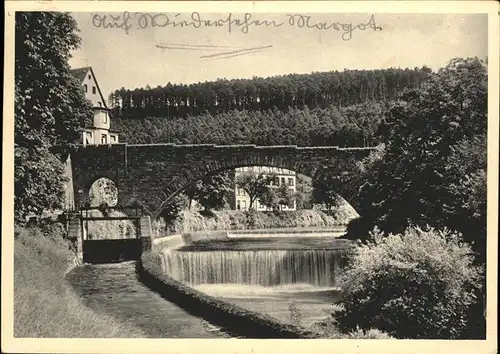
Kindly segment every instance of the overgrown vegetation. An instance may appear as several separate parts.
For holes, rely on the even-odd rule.
[[[477,59],[457,59],[422,82],[420,89],[404,91],[399,101],[390,111],[389,118],[381,129],[381,134],[385,136],[386,146],[378,158],[372,158],[359,167],[359,173],[352,175],[351,184],[360,205],[356,207],[362,218],[350,227],[351,238],[364,238],[375,225],[385,232],[402,233],[410,224],[424,226],[428,224],[437,228],[447,228],[461,232],[468,243],[472,245],[479,262],[485,263],[486,219],[486,182],[487,80],[486,64]]]
[[[474,259],[470,246],[463,242],[458,235],[447,230],[441,231],[430,229],[409,228],[405,233],[386,236],[378,231],[374,232],[369,242],[354,249],[348,265],[341,274],[339,285],[342,289],[342,303],[345,310],[335,316],[342,331],[347,330],[377,328],[398,338],[455,339],[467,337],[469,325],[477,325],[469,322],[469,311],[476,301],[482,287],[481,279],[482,269],[473,264]],[[473,320],[479,320],[480,315]]]
[[[44,210],[61,208],[63,199],[64,168],[62,161],[64,150],[75,142],[80,135],[80,131],[89,121],[92,116],[91,105],[85,98],[80,83],[71,75],[68,61],[71,51],[79,47],[80,39],[76,34],[76,22],[69,14],[58,12],[16,12],[15,19],[15,119],[14,144],[15,218],[17,223],[25,222],[25,218],[31,214],[40,215]]]
[[[70,244],[63,237],[63,225],[53,225],[43,230],[35,228],[27,229],[17,229],[15,235],[14,256],[14,337],[78,338],[115,337],[141,337],[145,335],[138,329],[118,322],[111,318],[94,312],[85,306],[65,279],[66,272],[76,264],[74,253],[70,249]]]
[[[389,112],[387,121],[381,126],[380,133],[386,142],[383,148],[358,165],[358,171],[345,181],[345,186],[360,203],[355,206],[362,216],[349,224],[347,238],[366,240],[369,244],[358,249],[365,259],[363,264],[359,255],[354,258],[361,265],[347,273],[350,280],[345,282],[347,307],[343,324],[351,328],[361,321],[363,326],[375,325],[399,337],[438,338],[485,338],[486,283],[484,273],[479,273],[471,264],[484,268],[486,260],[487,84],[487,64],[477,59],[454,59],[445,67],[423,81],[419,89],[405,90],[398,101]],[[387,234],[392,233],[398,235],[371,243],[368,232],[376,226]],[[446,229],[458,231],[465,243],[460,246]],[[440,231],[416,232],[414,226],[425,228],[427,224]],[[411,328],[411,333],[404,330]]]
[[[326,227],[346,225],[349,221],[358,215],[351,208],[345,207],[337,210],[336,213],[330,214],[322,211],[308,210],[303,210],[280,212],[231,211],[214,211],[211,217],[192,211],[186,211],[182,212],[182,217],[178,219],[167,229],[169,233],[177,233],[216,230],[238,230],[261,229],[282,228]],[[162,226],[155,228],[157,234],[161,234],[161,228],[166,226],[164,223],[156,222]]]

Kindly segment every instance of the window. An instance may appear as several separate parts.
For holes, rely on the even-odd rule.
[[[117,141],[117,136],[115,135],[110,135],[110,142],[112,143],[116,143]]]
[[[96,94],[96,88],[94,85],[92,88],[92,93],[95,94]]]
[[[87,94],[88,90],[88,87],[85,83],[84,85],[84,90]]]
[[[88,77],[88,79],[91,79],[91,74],[89,74]]]
[[[99,100],[98,105],[100,107],[102,107],[102,104]]]
[[[101,143],[103,144],[107,144],[107,135],[105,134],[101,134]]]
[[[102,114],[101,112],[101,123],[106,124],[107,124],[107,113],[103,112]]]
[[[85,139],[86,139],[85,143],[88,144],[93,144],[93,139],[92,132],[86,132],[85,135]]]
[[[281,185],[285,185],[286,183],[285,178],[283,177],[281,177]]]
[[[294,182],[293,178],[289,177],[291,178],[288,178],[288,184],[289,186],[293,186],[294,184]]]
[[[246,210],[246,202],[244,199],[242,202],[242,210]]]
[[[240,200],[237,200],[237,210],[240,210],[241,209]]]

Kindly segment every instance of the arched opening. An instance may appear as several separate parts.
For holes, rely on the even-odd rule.
[[[213,216],[212,211],[217,211],[218,219],[225,218],[223,228],[240,227],[235,212],[247,212],[251,209],[256,212],[291,212],[302,213],[302,223],[290,224],[289,228],[308,223],[315,226],[320,226],[322,221],[326,224],[333,223],[333,219],[337,220],[338,224],[347,224],[350,220],[359,216],[354,208],[338,193],[333,192],[321,199],[316,194],[324,192],[313,183],[316,178],[290,169],[275,166],[251,165],[240,165],[208,173],[201,178],[187,183],[170,195],[160,206],[153,215],[153,219],[163,221],[168,225],[174,222],[179,215],[186,215],[185,211],[201,214],[200,218],[184,221],[194,223],[203,223],[202,217],[208,217]],[[241,185],[242,177],[253,173],[253,178],[247,178],[248,186]],[[261,188],[262,184],[256,183],[261,178],[266,179],[266,188]],[[187,231],[176,226],[171,231]],[[213,223],[205,226],[209,229],[215,229]]]

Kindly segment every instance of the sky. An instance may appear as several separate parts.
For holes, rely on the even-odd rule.
[[[149,15],[134,13],[72,13],[80,29],[81,45],[69,62],[72,67],[92,66],[104,96],[121,87],[131,89],[149,86],[163,86],[169,82],[186,84],[215,80],[219,78],[250,78],[254,76],[264,77],[294,73],[306,73],[350,69],[379,69],[393,67],[410,68],[426,66],[435,69],[445,66],[454,57],[478,57],[485,59],[487,55],[487,16],[479,14],[361,14],[331,13],[301,14],[310,16],[309,22],[295,14],[257,13],[247,19],[248,27],[238,26],[237,19],[242,25],[245,14],[212,13],[166,13]],[[231,23],[220,21],[221,27],[197,25],[206,21],[227,20],[229,15]],[[196,29],[192,26],[172,26],[183,23],[196,23]],[[337,24],[336,28],[322,29],[323,24],[328,25]],[[266,19],[269,26],[262,25]],[[352,33],[341,28],[352,29]]]

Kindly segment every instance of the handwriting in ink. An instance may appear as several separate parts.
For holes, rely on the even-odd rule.
[[[163,14],[137,13],[136,17],[138,25],[142,30],[149,27],[190,27],[194,28],[211,27],[227,27],[229,33],[232,33],[235,29],[239,29],[242,33],[247,34],[251,27],[280,27],[285,23],[273,21],[252,19],[252,14],[248,13],[245,13],[242,18],[235,17],[235,14],[229,13],[226,17],[212,20],[203,19],[201,15],[197,12],[193,12],[189,17],[189,20],[183,20],[179,18],[182,15],[180,13],[170,16]]]
[[[375,18],[373,14],[369,21],[365,23],[360,23],[354,26],[352,23],[326,22],[314,22],[311,16],[298,14],[292,15],[287,15],[288,19],[288,24],[293,27],[315,29],[324,31],[329,30],[342,31],[342,39],[346,41],[350,40],[354,31],[358,29],[363,30],[370,28],[374,31],[381,31],[382,27],[376,25]]]
[[[130,29],[132,28],[131,19],[131,14],[126,11],[122,14],[118,15],[107,14],[109,15],[97,14],[92,14],[92,23],[95,27],[108,29],[111,28],[118,28],[124,30],[126,34],[129,34]]]
[[[123,30],[127,35],[134,28],[139,30],[143,29],[160,27],[183,28],[226,28],[229,33],[238,31],[244,34],[248,34],[251,28],[276,28],[286,25],[291,27],[318,30],[322,31],[333,30],[342,32],[342,39],[346,41],[350,40],[356,30],[362,30],[371,29],[374,31],[381,31],[383,27],[376,25],[375,17],[373,14],[367,22],[355,24],[351,23],[329,22],[321,22],[315,21],[313,17],[309,15],[297,14],[286,14],[287,21],[282,22],[274,20],[260,19],[255,19],[251,13],[246,13],[240,16],[230,13],[226,16],[216,19],[209,19],[203,18],[201,14],[197,12],[193,12],[189,14],[188,19],[183,19],[183,14],[179,13],[169,15],[162,13],[157,14],[149,13],[133,13],[125,12],[118,15],[108,14],[92,14],[92,23],[95,27],[107,29],[118,29]]]

